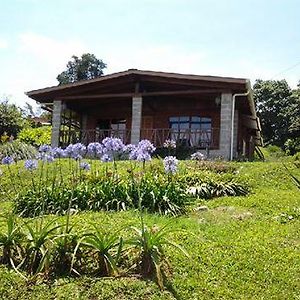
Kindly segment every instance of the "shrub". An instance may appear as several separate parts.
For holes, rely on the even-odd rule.
[[[300,137],[292,139],[288,139],[285,143],[285,150],[288,155],[293,155],[300,151]]]
[[[166,225],[161,228],[154,226],[152,228],[148,228],[144,223],[142,216],[141,219],[141,228],[132,227],[134,234],[133,238],[127,242],[140,252],[139,257],[138,263],[139,271],[143,277],[153,279],[155,279],[160,288],[162,289],[164,285],[164,280],[166,276],[166,270],[170,264],[165,254],[164,249],[165,246],[171,246],[178,249],[182,252],[188,257],[189,256],[185,250],[175,243],[168,239],[168,235],[176,230],[170,226]]]
[[[17,133],[25,126],[26,122],[27,122],[25,118],[23,118],[21,109],[14,104],[8,103],[10,102],[6,99],[2,100],[0,100],[0,136],[5,133],[9,136],[17,136]]]
[[[36,149],[32,146],[22,142],[18,141],[12,141],[14,142],[9,142],[2,144],[0,144],[0,159],[1,159],[6,156],[8,156],[12,157],[15,161],[29,159],[36,157],[37,153]]]
[[[51,142],[51,127],[49,126],[41,126],[43,127],[31,128],[25,128],[20,131],[18,135],[18,139],[22,142],[38,147],[44,144],[50,144]]]
[[[266,158],[268,156],[275,158],[278,158],[284,156],[285,154],[283,150],[279,147],[275,145],[267,145],[269,146],[265,147],[266,155],[265,154]]]
[[[138,182],[134,182],[130,179],[109,178],[103,177],[95,178],[90,182],[86,181],[78,184],[74,187],[63,185],[53,191],[52,186],[43,186],[40,190],[32,189],[28,190],[17,198],[14,204],[15,212],[27,217],[37,216],[44,213],[65,214],[68,209],[70,199],[72,199],[71,208],[78,211],[91,210],[95,211],[104,210],[112,210],[117,211],[131,209],[138,209],[140,206],[149,212],[156,212],[167,215],[176,215],[182,213],[187,202],[187,195],[184,187],[174,181],[170,182],[162,177],[156,177],[146,176]]]

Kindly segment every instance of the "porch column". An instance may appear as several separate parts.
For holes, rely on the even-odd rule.
[[[137,144],[140,140],[141,127],[142,109],[142,97],[140,96],[136,96],[132,97],[132,114],[131,133],[131,143],[133,144]]]
[[[53,101],[52,122],[52,127],[51,142],[51,146],[54,147],[58,147],[59,145],[59,140],[61,123],[62,111],[62,101],[60,100],[57,100]]]
[[[224,157],[224,159],[229,160],[230,158],[230,153],[231,129],[231,125],[232,103],[232,94],[230,93],[222,93],[221,98],[221,108],[220,129],[220,155]]]
[[[233,152],[233,158],[237,158],[238,152],[237,154],[238,142],[238,135],[239,119],[239,111],[237,110],[235,110],[234,117],[234,130],[233,147],[234,151]]]

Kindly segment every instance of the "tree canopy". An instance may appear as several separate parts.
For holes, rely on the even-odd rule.
[[[76,82],[82,80],[86,80],[95,78],[99,77],[103,75],[103,71],[107,66],[101,59],[97,59],[94,54],[86,53],[87,54],[82,54],[81,58],[74,55],[71,60],[67,63],[67,69],[57,76],[57,80],[59,81],[59,85]]]
[[[257,111],[260,118],[261,119],[262,131],[265,144],[274,144],[284,149],[286,142],[290,139],[295,139],[300,136],[300,86],[293,91],[285,80],[256,80],[256,81],[253,87],[254,91],[254,96],[256,103]]]
[[[5,134],[9,136],[11,135],[15,137],[16,137],[18,132],[24,127],[26,123],[26,119],[24,118],[22,114],[22,110],[14,104],[9,103],[8,99],[3,99],[5,100],[0,100],[0,136]]]

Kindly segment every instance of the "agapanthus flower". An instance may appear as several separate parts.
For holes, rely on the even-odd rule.
[[[123,151],[124,145],[124,144],[120,138],[106,137],[102,142],[106,150],[106,151],[114,153],[119,153]]]
[[[205,159],[205,155],[203,154],[199,151],[196,152],[191,155],[191,159],[194,160],[201,161]]]
[[[103,149],[104,151],[102,144],[101,144],[97,142],[92,142],[94,143],[90,143],[87,147],[87,152],[89,156],[94,157],[98,156],[102,154],[103,154]]]
[[[163,161],[165,172],[169,174],[175,174],[177,171],[178,164],[178,160],[173,156],[166,156]]]
[[[173,149],[177,148],[176,147],[176,141],[175,141],[171,139],[167,139],[167,141],[166,139],[163,145],[164,148]]]
[[[142,149],[138,149],[135,154],[136,156],[136,158],[134,158],[138,161],[139,161],[143,162],[151,160],[151,156],[149,152],[141,150]]]
[[[25,168],[30,171],[34,171],[33,170],[37,169],[38,165],[38,161],[36,160],[26,160],[24,164]]]
[[[39,148],[39,152],[44,153],[50,152],[52,148],[50,148],[52,147],[46,144],[43,145],[42,144]]]
[[[85,155],[87,150],[85,145],[84,147],[84,145],[80,143],[75,143],[77,144],[69,144],[66,148],[65,150],[66,156],[72,158],[76,160],[80,160]]]
[[[64,152],[65,150],[66,157],[71,157],[73,152],[73,147],[74,145],[73,144],[69,144],[65,149]]]
[[[101,158],[101,161],[104,162],[108,162],[112,161],[112,160],[111,156],[107,154],[103,154]]]
[[[83,158],[82,155],[81,155],[78,153],[72,153],[71,158],[73,158],[75,160],[81,160]]]
[[[142,140],[138,143],[137,148],[142,149],[140,150],[145,151],[151,154],[152,153],[157,149],[154,146],[149,140],[145,139],[143,140]]]
[[[55,159],[53,155],[51,154],[47,154],[46,156],[45,154],[44,161],[45,161],[50,163],[54,161]]]
[[[42,160],[44,162],[53,162],[54,160],[54,158],[53,153],[48,153],[42,152],[37,155],[37,159]]]
[[[65,150],[60,147],[56,147],[54,148],[53,148],[51,152],[54,158],[62,158],[67,156],[67,154]]]
[[[127,154],[128,154],[135,150],[136,149],[136,145],[132,144],[127,144],[129,145],[125,145],[123,149],[123,152]]]
[[[14,161],[14,160],[11,156],[7,156],[3,158],[1,162],[2,162],[3,165],[11,165]]]
[[[74,144],[72,148],[73,154],[78,154],[82,156],[86,154],[86,146],[85,146],[81,143],[78,143]]]
[[[90,164],[86,162],[81,162],[79,166],[80,168],[81,169],[87,171],[91,170],[90,169]]]

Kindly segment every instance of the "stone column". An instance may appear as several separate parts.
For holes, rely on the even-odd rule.
[[[131,133],[131,143],[133,144],[137,144],[140,140],[141,128],[142,108],[142,97],[140,96],[136,96],[132,97],[132,114]]]
[[[62,109],[62,101],[60,100],[56,100],[53,102],[52,121],[52,126],[51,145],[53,147],[58,147],[59,145],[59,140],[61,123]]]
[[[220,129],[220,155],[225,158],[223,159],[229,160],[230,158],[230,153],[231,129],[231,125],[232,103],[232,94],[230,93],[222,93],[221,98],[221,108]]]
[[[233,158],[237,158],[237,156],[238,138],[239,116],[239,111],[237,110],[235,110],[234,117],[234,130],[233,147]]]

